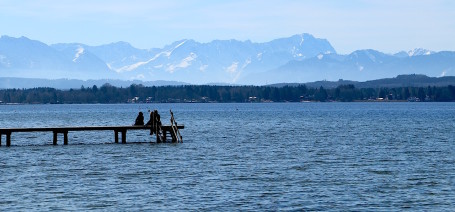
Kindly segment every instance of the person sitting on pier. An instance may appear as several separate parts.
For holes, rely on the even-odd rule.
[[[144,125],[144,117],[142,112],[139,112],[139,113],[135,121],[135,124],[133,125]]]

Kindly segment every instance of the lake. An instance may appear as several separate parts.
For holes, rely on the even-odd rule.
[[[12,147],[5,147],[5,135],[0,148],[0,211],[57,210],[85,211],[90,210],[117,211],[142,210],[202,211],[265,210],[332,210],[339,211],[452,210],[455,203],[455,104],[451,103],[265,103],[201,104],[138,104],[88,105],[0,105],[0,127],[103,126],[133,124],[139,110],[146,114],[148,109],[159,109],[163,124],[169,123],[171,108],[178,123],[184,124],[183,143],[155,143],[155,137],[150,136],[147,131],[127,131],[127,144],[114,144],[114,132],[69,132],[69,145],[64,146],[60,136],[58,146],[52,146],[52,133],[12,133]]]

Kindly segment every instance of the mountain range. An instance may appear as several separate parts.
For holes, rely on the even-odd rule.
[[[455,52],[451,51],[435,52],[423,49],[417,49],[390,54],[383,53],[372,49],[358,50],[346,55],[337,53],[330,43],[325,39],[316,38],[309,34],[299,34],[286,38],[282,38],[262,43],[256,43],[249,41],[227,40],[217,40],[207,43],[202,43],[192,40],[185,40],[177,41],[162,48],[138,49],[125,42],[120,42],[97,46],[91,46],[79,43],[64,43],[48,45],[44,43],[24,37],[17,38],[5,36],[0,37],[0,77],[17,78],[23,78],[97,80],[103,79],[153,81],[159,80],[185,83],[198,84],[220,83],[237,84],[251,84],[258,85],[287,82],[308,82],[322,80],[328,80],[333,81],[343,79],[362,81],[392,77],[402,74],[423,74],[433,77],[455,75]]]

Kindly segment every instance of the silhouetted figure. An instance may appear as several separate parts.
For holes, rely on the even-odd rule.
[[[155,121],[156,121],[155,124],[157,128],[161,127],[160,115],[159,114],[157,110],[154,111]]]
[[[155,128],[155,115],[154,117],[155,112],[154,111],[150,111],[149,109],[150,117],[149,121],[145,124],[148,126],[150,126],[150,135],[154,135],[153,134],[156,129]]]
[[[133,125],[144,125],[144,117],[142,112],[139,112],[139,113],[135,121],[135,124]]]
[[[160,116],[157,110],[154,110],[154,127],[157,139],[158,144],[159,143],[164,141],[161,138],[161,131],[160,133],[161,125]]]

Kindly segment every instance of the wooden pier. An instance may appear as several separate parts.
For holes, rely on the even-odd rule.
[[[114,131],[114,139],[115,143],[119,143],[119,133],[121,133],[121,137],[122,143],[126,143],[126,134],[128,130],[146,130],[151,131],[151,125],[134,125],[132,126],[100,126],[78,127],[54,127],[32,128],[0,128],[0,147],[2,144],[2,135],[6,135],[6,146],[11,146],[11,137],[12,133],[21,132],[53,132],[53,145],[57,145],[57,140],[58,134],[63,134],[64,138],[63,144],[66,145],[68,144],[68,132],[73,131]],[[177,125],[171,122],[171,125],[165,126],[160,126],[159,131],[156,131],[155,134],[157,138],[157,142],[166,142],[167,134],[171,134],[172,142],[182,142],[180,134],[177,129],[184,129],[184,125]]]

